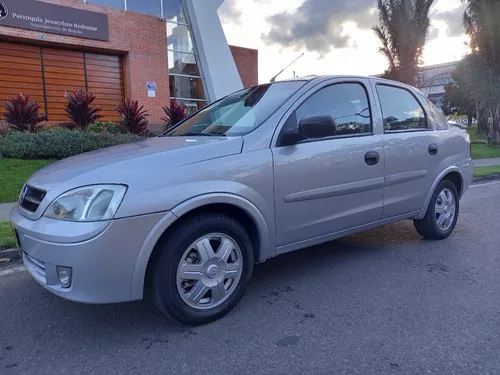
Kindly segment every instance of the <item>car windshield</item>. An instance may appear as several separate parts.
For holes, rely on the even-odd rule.
[[[265,121],[288,99],[300,88],[304,85],[305,81],[289,81],[260,85],[239,91],[228,96],[199,111],[162,135],[163,136],[236,136],[250,133]]]

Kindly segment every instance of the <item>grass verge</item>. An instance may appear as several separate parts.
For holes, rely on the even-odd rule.
[[[500,158],[500,146],[498,145],[476,144],[472,144],[472,158],[475,159],[499,158]]]
[[[16,247],[16,243],[13,232],[12,230],[9,222],[0,222],[0,250],[2,250]]]
[[[487,177],[495,174],[499,174],[500,176],[500,165],[496,165],[494,166],[480,167],[476,167],[474,170],[474,177]]]
[[[4,158],[0,158],[0,203],[13,202],[17,200],[23,185],[30,176],[38,170],[52,163],[52,160],[25,160]]]

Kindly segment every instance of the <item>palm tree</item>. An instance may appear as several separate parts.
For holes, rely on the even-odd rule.
[[[411,85],[415,84],[417,73],[417,67],[421,64],[423,51],[427,38],[430,23],[429,14],[429,9],[435,0],[378,0],[379,20],[379,25],[373,27],[374,31],[381,43],[380,52],[388,59],[388,68],[384,75],[387,78],[397,80]]]
[[[466,82],[466,87],[470,94],[476,101],[478,105],[479,117],[485,119],[488,123],[488,138],[496,143],[500,143],[500,17],[500,0],[466,0],[467,6],[464,15],[464,22],[465,30],[470,39],[469,45],[471,54],[467,57],[468,78]]]

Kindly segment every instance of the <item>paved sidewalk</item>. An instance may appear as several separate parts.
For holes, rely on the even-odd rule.
[[[10,210],[16,205],[15,201],[14,203],[8,203],[0,204],[0,221],[7,221],[9,220],[9,216]]]
[[[489,159],[482,159],[474,160],[474,166],[477,167],[484,167],[491,166],[500,165],[500,158],[491,158]]]

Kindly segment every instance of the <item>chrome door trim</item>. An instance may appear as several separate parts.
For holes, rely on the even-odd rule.
[[[356,193],[381,188],[385,185],[384,177],[381,177],[373,179],[332,186],[331,186],[294,193],[285,196],[284,200],[288,203],[298,202],[316,199],[319,199]]]

